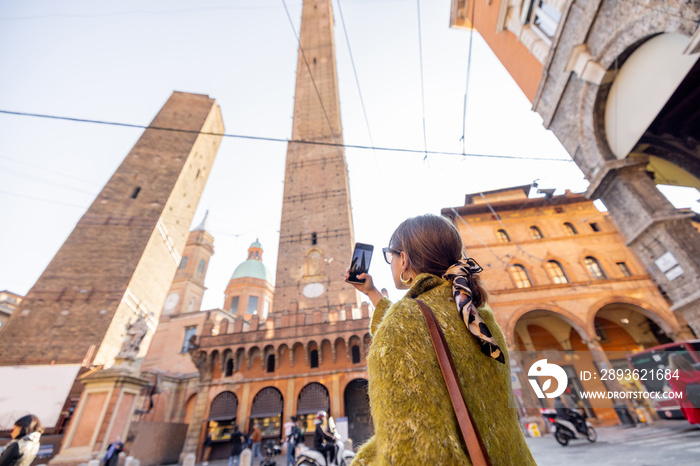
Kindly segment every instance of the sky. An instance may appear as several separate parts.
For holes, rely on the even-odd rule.
[[[373,244],[376,252],[386,245],[393,230],[405,218],[464,204],[464,194],[529,184],[538,179],[539,187],[584,192],[588,183],[510,77],[477,33],[449,28],[449,0],[414,1],[410,0],[332,0],[335,22],[335,38],[344,143],[351,145],[452,153],[456,155],[346,148],[356,241]],[[288,139],[291,133],[301,7],[301,0],[95,1],[5,0],[0,3],[0,110],[144,125],[148,125],[174,90],[210,95],[221,106],[226,134]],[[5,114],[0,113],[0,284],[0,288],[24,295],[33,285],[101,189],[143,132],[138,129]],[[225,287],[236,267],[246,259],[248,246],[258,238],[264,248],[263,261],[274,276],[279,235],[286,144],[226,137],[222,142],[191,227],[196,227],[209,210],[208,230],[214,237],[215,252],[209,264],[202,310],[222,307]],[[391,297],[398,297],[387,266],[378,252],[369,269],[379,287],[387,287]],[[678,207],[699,207],[697,193],[668,188]],[[482,155],[523,157],[519,159],[500,159]]]

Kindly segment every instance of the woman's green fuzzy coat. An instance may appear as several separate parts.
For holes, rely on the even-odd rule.
[[[420,298],[432,309],[443,330],[454,361],[466,403],[494,466],[507,465],[527,466],[536,464],[530,452],[518,422],[510,385],[509,365],[500,363],[483,354],[461,319],[455,305],[450,282],[431,274],[421,274],[403,299],[393,305],[385,297],[379,302],[372,317],[371,328],[373,339],[368,358],[370,406],[376,434],[364,444],[353,461],[353,465],[471,465],[458,425],[420,307],[411,298]],[[485,305],[479,312],[508,360],[506,342],[489,308]]]

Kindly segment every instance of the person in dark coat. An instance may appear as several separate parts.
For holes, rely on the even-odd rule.
[[[11,434],[12,441],[8,443],[0,456],[0,466],[29,466],[35,458],[39,449],[39,441],[40,437],[43,432],[43,428],[38,418],[34,415],[29,414],[18,419],[15,423],[12,429]]]
[[[330,452],[329,464],[330,463],[334,462],[336,438],[323,431],[322,426],[323,421],[327,414],[323,411],[319,411],[315,423],[316,426],[314,436],[314,449],[322,453],[325,458],[326,452]]]
[[[239,430],[237,425],[236,425],[232,434],[231,440],[232,448],[228,463],[228,466],[238,466],[239,459],[240,455],[244,448],[248,443],[248,437]]]
[[[119,454],[124,450],[124,445],[121,441],[121,437],[117,437],[114,442],[111,443],[107,450],[102,463],[105,466],[115,466],[118,464],[118,460]]]

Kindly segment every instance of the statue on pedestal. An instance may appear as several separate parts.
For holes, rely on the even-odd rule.
[[[135,321],[127,326],[127,332],[119,353],[118,353],[117,358],[122,359],[135,359],[139,351],[141,342],[148,332],[148,326],[144,316],[139,316]]]

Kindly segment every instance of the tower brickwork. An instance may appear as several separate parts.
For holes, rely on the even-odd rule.
[[[314,310],[325,312],[333,308],[358,307],[359,301],[357,292],[343,281],[343,276],[352,252],[354,240],[347,168],[343,147],[289,142],[288,146],[273,312],[310,312]],[[333,34],[333,17],[330,3],[326,0],[306,0],[303,4],[296,82],[292,139],[337,144],[343,144]]]
[[[109,364],[120,350],[128,324],[135,321],[139,315],[147,317],[151,331],[157,322],[187,239],[189,227],[222,137],[200,133],[223,133],[223,125],[219,107],[209,96],[174,92],[89,208],[23,301],[21,306],[2,330],[0,338],[0,365],[67,363]],[[141,354],[145,353],[152,331],[141,343]],[[156,128],[172,128],[186,131],[171,131]]]

